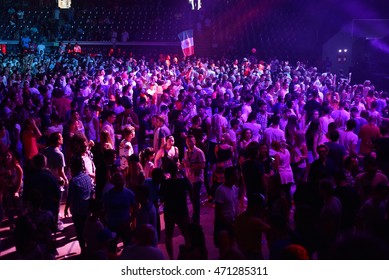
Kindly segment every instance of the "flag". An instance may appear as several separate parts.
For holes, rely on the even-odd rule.
[[[194,54],[194,45],[193,34],[193,30],[187,30],[178,34],[178,36],[181,42],[181,46],[183,53],[185,57],[190,56]]]

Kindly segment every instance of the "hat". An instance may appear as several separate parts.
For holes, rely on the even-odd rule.
[[[247,58],[243,58],[243,62],[248,62],[248,59]]]
[[[97,234],[97,240],[102,243],[109,241],[110,241],[116,238],[116,233],[109,230],[110,229],[105,228],[103,229],[101,229]]]
[[[196,88],[196,90],[202,90],[202,87],[199,85],[197,85]]]

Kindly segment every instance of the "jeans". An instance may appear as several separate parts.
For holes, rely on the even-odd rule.
[[[87,218],[88,218],[88,215],[84,215],[72,214],[72,218],[74,225],[76,233],[77,239],[78,239],[81,250],[84,251],[85,247],[85,241],[83,235],[84,230]]]
[[[200,191],[202,186],[202,182],[200,181],[193,183],[192,196],[192,202],[191,200],[193,207],[193,214],[192,219],[193,223],[200,224]]]

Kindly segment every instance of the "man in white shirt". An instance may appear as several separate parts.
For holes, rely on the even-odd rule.
[[[271,121],[271,126],[265,129],[263,138],[265,143],[270,147],[271,147],[271,143],[274,141],[279,141],[277,142],[285,143],[286,142],[284,130],[283,132],[279,127],[280,117],[278,116],[272,116]]]
[[[361,96],[358,94],[356,94],[354,98],[354,102],[350,105],[353,107],[357,107],[360,114],[363,110],[367,110],[366,109],[365,105],[361,102]]]
[[[286,109],[283,110],[283,116],[280,120],[279,128],[284,131],[285,131],[286,126],[288,122],[289,117],[291,114],[291,110],[286,108]]]
[[[334,121],[334,120],[329,113],[329,107],[323,107],[322,110],[322,115],[319,119],[321,130],[323,135],[326,135],[328,131],[328,127],[329,123],[335,122]]]
[[[339,108],[338,110],[334,110],[331,115],[334,120],[336,123],[339,129],[344,129],[347,121],[350,119],[350,113],[348,112],[344,109],[345,105],[346,105],[344,101],[341,101],[339,104]]]
[[[346,154],[349,155],[354,155],[357,153],[356,149],[358,141],[358,137],[354,132],[355,126],[356,128],[356,123],[355,119],[351,119],[347,121],[346,126],[346,130],[339,130],[340,136],[339,140],[339,144],[344,146],[346,150]]]
[[[252,108],[251,105],[253,104],[254,100],[253,96],[251,95],[249,95],[245,97],[245,102],[243,106],[242,107],[242,120],[243,118],[244,122],[247,122],[248,115],[252,112]]]
[[[109,111],[107,114],[107,116],[105,122],[104,122],[102,127],[102,131],[107,130],[111,138],[111,143],[113,150],[115,147],[115,132],[113,124],[115,122],[116,118],[116,113],[113,111]]]
[[[224,172],[225,183],[219,186],[216,190],[215,196],[215,200],[214,241],[217,248],[220,244],[220,235],[223,231],[227,232],[228,236],[231,236],[233,232],[233,226],[235,221],[236,215],[236,207],[238,202],[237,189],[235,185],[237,178],[237,170],[233,167],[227,167]]]

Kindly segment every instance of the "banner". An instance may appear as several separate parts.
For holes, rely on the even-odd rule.
[[[186,57],[190,56],[194,54],[194,45],[193,34],[193,30],[187,30],[178,34],[178,36],[181,42],[181,46],[184,56]]]

